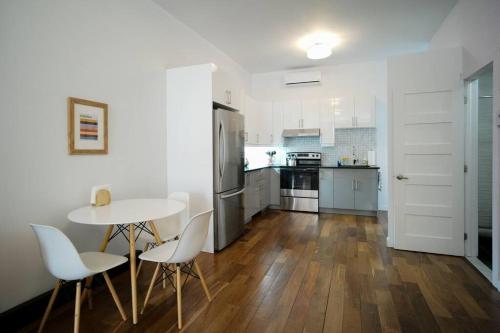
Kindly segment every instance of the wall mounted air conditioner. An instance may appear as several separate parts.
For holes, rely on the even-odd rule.
[[[285,74],[284,81],[284,85],[287,86],[293,86],[309,84],[317,84],[321,83],[321,72],[319,71],[313,71],[309,72],[293,72]]]

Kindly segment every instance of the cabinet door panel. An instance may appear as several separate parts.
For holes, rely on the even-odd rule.
[[[245,113],[244,112],[245,120],[245,143],[250,144],[257,144],[257,138],[258,140],[257,131],[257,109],[255,100],[248,96],[246,96],[245,99],[245,109],[244,107]]]
[[[357,170],[355,177],[356,181],[355,188],[355,209],[360,210],[367,210],[374,211],[378,209],[378,170]]]
[[[273,169],[269,169],[270,175],[270,204],[273,205],[279,206],[280,204],[280,169],[278,168],[271,168]]]
[[[354,101],[355,107],[356,127],[361,128],[372,128],[376,127],[375,97],[372,95],[362,95],[356,96]]]
[[[306,100],[302,101],[302,122],[301,126],[306,129],[315,128],[320,128],[320,103],[318,99],[314,99],[312,100]]]
[[[258,140],[257,144],[264,145],[270,145],[272,142],[272,129],[273,131],[272,124],[273,119],[272,110],[272,102],[257,102],[258,108],[256,123],[257,127]]]
[[[300,101],[287,101],[283,102],[278,102],[282,105],[283,111],[283,123],[284,129],[296,129],[300,128],[302,106]]]
[[[334,182],[333,169],[320,169],[319,174],[319,208],[334,208]]]
[[[339,96],[334,98],[335,110],[335,128],[350,128],[354,127],[354,121],[353,123],[354,115],[354,98],[351,96]]]
[[[283,121],[283,109],[282,104],[274,102],[272,105],[272,142],[270,142],[274,145],[279,145],[282,143]]]
[[[322,99],[320,102],[320,142],[322,146],[333,146],[335,143],[335,124],[334,103],[334,99]]]
[[[333,196],[334,202],[334,208],[339,209],[354,209],[354,175],[352,170],[346,170],[334,169],[334,192]]]

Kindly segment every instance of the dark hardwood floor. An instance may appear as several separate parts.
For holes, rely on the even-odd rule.
[[[318,215],[270,211],[254,219],[244,237],[222,252],[215,255],[202,253],[199,259],[211,291],[216,297],[208,304],[198,280],[189,280],[183,292],[183,310],[186,332],[378,332],[500,332],[500,294],[462,258],[393,250],[385,247],[384,223],[378,223],[376,218],[326,214]],[[170,286],[164,290],[159,285],[154,289],[150,304],[135,326],[130,323],[130,283],[128,272],[112,279],[126,309],[129,320],[123,323],[107,290],[102,288],[94,292],[94,307],[91,312],[86,305],[82,307],[81,332],[176,332],[176,299]],[[72,328],[73,308],[68,305],[54,312],[47,324],[46,332],[69,332]],[[139,302],[141,306],[154,265],[146,264],[139,280]],[[34,330],[37,325],[29,324],[24,331]]]

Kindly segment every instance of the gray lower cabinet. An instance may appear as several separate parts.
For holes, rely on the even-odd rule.
[[[361,210],[374,211],[378,209],[378,170],[357,170],[355,177],[355,203],[354,208],[357,210]]]
[[[278,168],[271,168],[269,169],[270,189],[270,205],[276,206],[280,206],[280,169]]]
[[[372,169],[368,170],[358,169],[353,170],[343,169],[334,169],[334,209],[349,209],[370,211],[374,211],[378,209],[378,171]]]
[[[356,170],[335,169],[334,172],[334,203],[334,209],[354,209],[354,178]]]
[[[334,182],[334,174],[333,169],[322,168],[319,172],[319,207],[322,208],[330,208],[330,209],[334,208],[334,189],[336,185]]]

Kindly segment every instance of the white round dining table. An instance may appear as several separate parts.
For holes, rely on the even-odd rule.
[[[105,206],[87,206],[71,211],[67,216],[70,221],[76,223],[101,226],[105,225],[109,227],[98,251],[104,252],[110,240],[122,233],[129,242],[130,269],[131,279],[132,305],[133,323],[137,324],[137,292],[136,269],[136,248],[135,244],[137,237],[134,229],[138,229],[142,232],[146,232],[154,236],[158,245],[162,242],[154,221],[175,215],[183,211],[186,207],[185,203],[170,199],[128,199],[124,200],[116,200]],[[87,287],[82,296],[82,301],[87,295]],[[91,284],[92,278],[88,278],[87,283]]]

